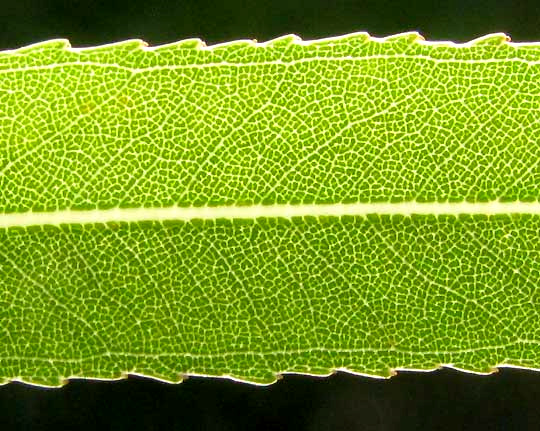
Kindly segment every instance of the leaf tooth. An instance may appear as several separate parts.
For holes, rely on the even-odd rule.
[[[76,48],[69,48],[70,51],[86,54],[98,54],[102,52],[106,52],[108,54],[116,54],[116,53],[124,55],[132,51],[139,51],[148,47],[148,43],[143,40],[139,39],[128,39],[128,40],[90,47]]]
[[[180,41],[146,48],[146,50],[157,51],[161,53],[168,50],[187,49],[202,49],[207,47],[207,44],[202,39],[198,38],[191,38]]]
[[[406,32],[381,38],[372,37],[373,41],[378,41],[386,43],[391,43],[399,45],[399,44],[403,44],[407,45],[423,41],[425,41],[425,39],[419,32],[415,31],[409,31],[411,32]]]
[[[68,50],[71,49],[71,45],[68,39],[61,38],[35,43],[27,46],[12,50],[7,50],[2,52],[2,54],[6,54],[11,53],[19,55],[20,54],[34,53],[40,51]]]
[[[471,40],[470,43],[471,45],[480,46],[498,46],[510,42],[511,40],[510,36],[504,33],[494,33],[490,34]]]
[[[285,47],[294,44],[301,44],[305,42],[298,35],[292,34],[281,36],[260,44],[259,45],[274,47]]]

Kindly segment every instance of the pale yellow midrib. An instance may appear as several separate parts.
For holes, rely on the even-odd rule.
[[[186,221],[197,219],[209,220],[222,219],[252,219],[264,217],[269,218],[315,217],[328,216],[364,216],[372,214],[383,215],[452,215],[457,216],[461,214],[480,215],[519,214],[540,214],[540,202],[508,202],[493,201],[476,203],[464,202],[423,203],[415,202],[324,204],[300,204],[296,205],[282,204],[270,205],[194,207],[140,208],[121,208],[85,210],[60,210],[52,212],[29,212],[0,214],[0,228],[21,227],[48,225],[151,221],[179,220]]]

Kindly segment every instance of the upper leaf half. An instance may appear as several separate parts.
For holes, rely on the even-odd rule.
[[[208,205],[401,201],[446,201],[537,200],[539,196],[540,122],[535,114],[540,107],[540,44],[508,44],[506,35],[494,34],[463,45],[425,42],[414,32],[377,40],[361,33],[306,43],[291,35],[265,43],[242,41],[207,47],[196,39],[149,49],[136,40],[96,48],[72,49],[65,40],[55,40],[0,54],[0,212],[121,207],[203,206]]]

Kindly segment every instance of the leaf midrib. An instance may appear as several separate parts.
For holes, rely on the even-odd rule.
[[[179,206],[160,208],[118,208],[83,210],[62,209],[57,211],[37,212],[31,211],[0,214],[0,228],[23,227],[42,225],[82,224],[93,223],[158,221],[175,220],[186,221],[195,220],[277,218],[310,217],[329,217],[380,215],[450,215],[457,216],[462,214],[473,215],[486,215],[523,214],[540,215],[540,202],[522,202],[518,201],[506,202],[497,201],[481,202],[420,202],[411,201],[407,202],[340,203],[330,204],[286,204],[264,205],[183,207]]]

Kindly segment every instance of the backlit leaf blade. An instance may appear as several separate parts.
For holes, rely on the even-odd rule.
[[[538,367],[539,271],[539,105],[540,45],[508,43],[505,35],[490,35],[464,45],[425,42],[414,32],[380,40],[357,34],[307,43],[289,35],[264,44],[243,41],[205,48],[197,39],[149,49],[137,40],[77,51],[59,39],[0,54],[0,338],[0,377],[56,386],[68,377],[113,378],[132,372],[176,382],[188,374],[227,376],[267,384],[286,371],[325,375],[336,369],[387,377],[395,368],[432,369],[443,364],[485,373],[498,365]]]

